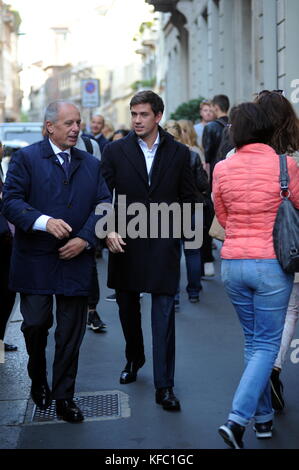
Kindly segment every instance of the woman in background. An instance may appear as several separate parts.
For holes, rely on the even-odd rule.
[[[199,302],[199,293],[202,288],[201,283],[201,256],[200,248],[194,249],[190,249],[184,248],[184,252],[185,256],[188,282],[186,289],[190,303],[195,303]],[[199,156],[197,153],[190,149],[190,161],[192,172],[194,176],[196,187],[198,192],[197,199],[198,202],[204,202],[204,193],[209,190],[209,185],[207,175],[204,169]],[[178,121],[170,120],[164,124],[164,130],[171,134],[179,142],[184,143],[182,137],[182,131]],[[177,293],[175,299],[175,307],[177,311],[179,308],[179,298],[180,286],[178,285]],[[192,230],[194,230],[194,217],[192,220]]]

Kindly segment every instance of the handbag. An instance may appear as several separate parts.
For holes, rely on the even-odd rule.
[[[273,238],[274,248],[277,258],[281,265],[283,270],[288,273],[294,273],[299,271],[299,210],[295,208],[291,200],[289,199],[290,193],[288,188],[289,180],[286,155],[280,155],[280,194],[282,198],[282,201],[278,209],[273,230]]]
[[[224,241],[225,237],[225,231],[223,227],[220,224],[216,216],[217,215],[215,215],[209,231],[209,234],[211,237],[221,241]]]

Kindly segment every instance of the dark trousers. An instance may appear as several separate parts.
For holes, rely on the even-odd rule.
[[[79,351],[84,335],[86,327],[87,307],[87,297],[80,296],[68,297],[60,295],[56,295],[56,320],[57,324],[55,332],[55,354],[53,366],[52,395],[53,399],[72,399],[74,394],[76,374],[77,374]],[[28,372],[31,379],[35,384],[39,384],[46,380],[47,373],[46,360],[46,350],[48,331],[51,327],[53,323],[53,296],[49,295],[43,295],[21,294],[20,310],[24,319],[21,329],[24,335],[27,351],[29,356],[28,367]]]
[[[91,285],[90,294],[88,298],[88,308],[91,310],[95,310],[100,299],[100,289],[98,277],[97,267],[96,258],[94,258],[93,268],[92,275],[92,280]]]
[[[154,379],[155,388],[169,387],[173,387],[174,383],[175,355],[175,323],[174,296],[152,294],[151,324],[152,328],[153,361]],[[119,308],[119,315],[126,343],[126,348],[125,352],[127,361],[138,363],[144,356],[144,347],[141,321],[141,317],[139,293],[123,291],[116,291],[116,297]]]
[[[10,260],[11,256],[12,246],[12,239],[10,235],[5,235],[0,236],[0,340],[4,339],[5,332],[7,323],[13,308],[15,300],[16,293],[8,289],[9,278]]]

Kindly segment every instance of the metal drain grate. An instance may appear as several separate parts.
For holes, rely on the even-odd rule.
[[[105,392],[89,392],[79,393],[75,395],[74,400],[79,408],[81,409],[84,415],[85,421],[105,420],[110,419],[116,419],[130,416],[130,409],[128,403],[128,396],[122,392],[118,391],[109,391]],[[44,424],[65,423],[56,417],[55,400],[53,400],[50,406],[47,410],[41,410],[35,406],[31,399],[28,404],[27,411],[24,424]]]

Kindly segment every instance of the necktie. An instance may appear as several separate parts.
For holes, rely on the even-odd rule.
[[[70,165],[69,158],[69,154],[65,152],[61,152],[57,154],[63,159],[63,161],[62,166],[67,177],[68,179],[69,173],[69,169]]]

